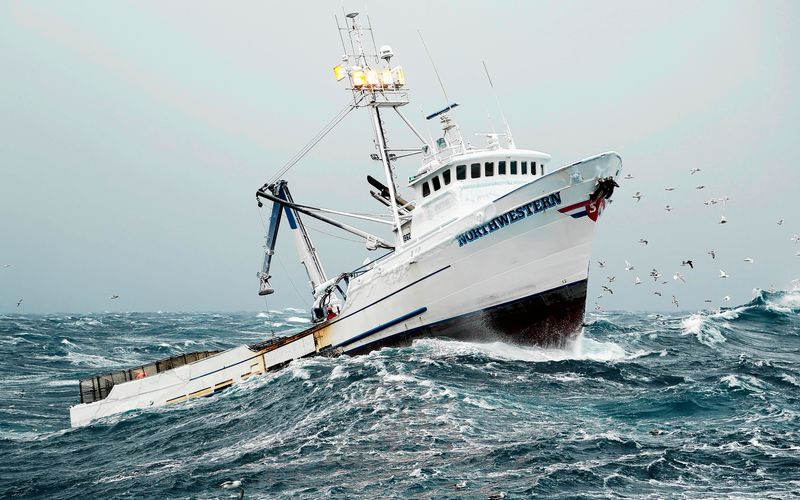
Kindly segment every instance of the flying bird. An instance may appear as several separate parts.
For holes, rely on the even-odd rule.
[[[724,271],[720,269],[719,272],[719,278],[728,278],[729,276]]]
[[[665,188],[665,191],[672,191],[676,188],[672,187],[669,187]]]
[[[661,297],[662,295],[662,293],[658,291],[654,291],[653,293],[658,296]]]
[[[731,297],[727,295],[724,298],[723,296],[723,300],[728,301],[732,300],[731,299]]]
[[[709,250],[711,251],[707,252],[712,258],[713,259],[715,259],[715,251],[713,250]]]
[[[719,223],[719,224],[723,224],[727,223],[727,220],[725,216],[723,215],[720,220]]]
[[[111,295],[110,300],[114,300],[119,298],[119,295],[117,294],[112,294],[112,297]]]
[[[2,267],[7,268],[8,268],[12,266],[11,264],[6,264]]]
[[[670,205],[666,205],[665,208],[665,209],[667,212],[671,212],[673,209]]]
[[[699,168],[692,168],[689,173],[692,175],[696,173],[701,171],[701,169]]]
[[[608,276],[607,279],[609,283],[613,283],[615,280],[615,276]]]
[[[712,301],[713,300],[707,299],[703,301],[706,303],[712,303]]]
[[[625,270],[627,271],[634,270],[634,266],[632,265],[626,260],[625,263]]]
[[[792,241],[796,244],[799,242],[800,242],[800,235],[796,234],[795,234],[789,239]]]
[[[672,303],[677,307],[679,307],[679,305],[678,301],[674,295],[672,297]]]
[[[606,262],[604,261],[597,261],[600,268],[606,267]]]
[[[642,196],[640,192],[638,191],[631,197],[635,199],[636,199],[637,203],[641,200]]]
[[[23,301],[23,300],[24,299],[20,298],[17,303],[16,306],[18,309],[20,306]]]
[[[600,287],[605,291],[608,292],[613,295],[613,290],[608,287],[603,285],[603,286]]]
[[[630,173],[627,173],[623,178],[623,179],[628,180],[630,180],[634,178]]]
[[[783,224],[784,220],[782,219],[781,219],[777,221],[777,225],[780,226]]]
[[[637,276],[635,278],[635,285],[638,285],[642,283],[641,279]]]
[[[754,261],[754,259],[749,257],[744,259],[744,262],[753,263]]]
[[[706,186],[702,185],[697,185],[695,189],[700,190],[704,188]]]
[[[641,243],[645,245],[646,245],[650,242],[648,240],[642,239],[640,237],[639,242],[640,243]]]
[[[221,484],[220,485],[221,488],[226,489],[232,489],[241,487],[241,481],[239,480],[236,480],[232,481],[226,481]]]
[[[673,275],[673,279],[682,281],[683,283],[687,283],[686,282],[683,275],[680,273],[676,273]]]
[[[681,266],[685,266],[687,265],[691,268],[693,269],[693,261],[691,260],[684,260],[686,261],[682,261]]]
[[[654,281],[657,281],[661,276],[661,274],[655,269],[654,269],[650,272],[650,276],[653,277]]]

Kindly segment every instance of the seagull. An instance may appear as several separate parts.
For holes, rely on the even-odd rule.
[[[639,242],[645,245],[647,245],[649,243],[648,240],[642,239],[640,237]]]
[[[642,196],[640,192],[638,191],[631,197],[634,198],[638,202],[641,200]]]
[[[723,300],[728,301],[730,301],[731,297],[726,295],[727,296],[723,297]]]
[[[749,257],[744,259],[744,262],[753,263],[754,261],[754,259]]]
[[[602,311],[602,309],[599,303],[596,303],[595,306],[595,310],[598,311]]]
[[[111,295],[110,300],[114,300],[119,298],[119,295],[117,294],[112,294],[112,297]]]
[[[677,307],[679,307],[679,305],[678,301],[674,295],[672,297],[672,303]]]
[[[687,265],[691,268],[693,269],[693,261],[691,260],[685,260],[687,261],[682,261],[681,266],[685,266]]]
[[[633,264],[632,266],[626,259],[625,264],[625,270],[628,271],[633,270],[634,268]]]
[[[237,480],[233,481],[226,481],[221,484],[220,485],[221,488],[226,489],[232,489],[241,487],[241,482],[240,480]]]
[[[701,169],[699,168],[692,168],[689,173],[692,175],[696,173],[701,171]]]
[[[697,185],[695,189],[700,190],[704,188],[706,186],[702,185]]]
[[[661,276],[661,274],[655,269],[654,269],[650,272],[650,276],[653,277],[654,281],[657,281]]]
[[[615,276],[610,276],[608,277],[607,278],[607,279],[609,283],[613,283],[615,280]]]
[[[672,191],[676,188],[672,187],[669,187],[665,188],[665,191]]]
[[[717,204],[717,200],[713,198],[704,202],[704,204],[708,206],[709,205],[713,205]]]
[[[712,303],[712,301],[713,300],[707,299],[703,301],[706,303]]]
[[[602,268],[606,267],[606,262],[604,261],[597,261],[600,268]]]
[[[669,212],[673,210],[673,209],[670,205],[666,205],[665,208],[666,211]]]
[[[686,282],[682,274],[680,273],[676,273],[673,275],[673,279],[682,281],[683,283],[687,283]]]
[[[604,294],[602,294],[596,297],[597,300],[598,298],[598,300],[603,298],[604,296]]]
[[[635,285],[638,285],[642,283],[641,279],[637,276],[635,278]]]
[[[719,278],[727,278],[729,277],[724,271],[720,269],[719,274]]]
[[[781,219],[777,221],[777,225],[780,226],[783,224],[784,220],[782,219]]]
[[[18,309],[20,306],[23,301],[23,300],[24,299],[20,298],[17,303],[16,306]]]
[[[11,264],[6,264],[2,267],[7,268],[8,268],[12,266]]]
[[[608,287],[603,285],[603,286],[600,287],[605,291],[608,292],[613,295],[613,290],[609,288]]]
[[[715,259],[715,251],[713,250],[709,250],[711,251],[707,252],[712,258],[713,259]]]
[[[800,235],[796,234],[795,234],[789,239],[792,241],[796,244],[799,242],[800,242]]]
[[[658,291],[654,291],[653,293],[658,296],[661,297],[662,295],[662,293]]]
[[[725,216],[723,215],[720,220],[719,223],[719,224],[723,224],[727,223],[727,220]]]
[[[634,178],[630,173],[627,173],[623,178],[623,179],[628,180],[630,180]]]

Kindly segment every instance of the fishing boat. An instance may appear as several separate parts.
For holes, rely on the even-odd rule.
[[[485,133],[485,145],[474,146],[464,139],[454,116],[458,103],[451,103],[426,117],[441,124],[441,135],[435,140],[424,138],[402,110],[410,101],[403,67],[395,64],[390,46],[377,47],[370,22],[363,26],[357,13],[350,13],[337,24],[345,54],[332,72],[348,88],[348,105],[290,162],[256,192],[257,203],[270,211],[264,259],[258,278],[260,296],[273,294],[270,270],[280,228],[288,228],[309,281],[312,325],[301,332],[227,350],[191,353],[79,381],[81,403],[70,409],[72,426],[83,426],[98,418],[138,408],[156,407],[216,393],[251,377],[282,368],[294,359],[320,355],[352,355],[429,336],[482,341],[498,340],[545,346],[565,346],[580,332],[585,309],[589,264],[596,223],[610,202],[621,167],[621,157],[611,151],[554,169],[547,153],[517,147],[507,124],[503,133]],[[338,123],[353,110],[366,110],[371,119],[375,149],[370,155],[384,179],[367,176],[370,193],[383,212],[369,215],[296,202],[283,175]],[[312,218],[361,238],[367,250],[377,253],[356,269],[328,273],[303,221]],[[386,132],[390,119],[409,128],[418,145],[389,145]],[[421,157],[421,164],[404,187],[414,195],[404,198],[396,172],[402,158]],[[354,224],[383,227],[383,232],[366,230]]]

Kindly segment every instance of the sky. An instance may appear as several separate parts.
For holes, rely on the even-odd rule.
[[[785,289],[800,275],[800,246],[789,239],[800,231],[800,216],[794,204],[800,179],[796,163],[800,150],[800,3],[792,1],[731,1],[405,2],[400,6],[383,2],[138,1],[8,2],[0,7],[0,312],[227,311],[309,306],[310,292],[288,235],[280,235],[272,283],[277,292],[266,300],[257,295],[264,231],[253,193],[346,104],[349,94],[331,75],[342,51],[333,16],[343,10],[369,12],[379,45],[390,44],[406,72],[412,101],[405,111],[419,129],[427,130],[423,116],[446,104],[417,31],[422,32],[451,100],[461,103],[454,115],[466,136],[488,131],[501,115],[480,64],[485,60],[518,146],[552,154],[551,168],[613,149],[623,156],[623,171],[635,177],[622,183],[599,223],[593,254],[587,309],[675,311],[670,295],[678,297],[681,310],[745,303],[755,287]],[[378,211],[364,178],[381,175],[379,163],[370,161],[372,134],[367,113],[355,112],[286,175],[296,201],[355,211]],[[311,221],[312,235],[329,274],[358,267],[369,254],[362,244]],[[389,140],[396,146],[416,146],[400,123],[389,123]],[[661,298],[646,274],[655,266],[668,278]],[[417,171],[418,158],[398,163],[400,179]],[[704,206],[704,199],[730,197],[726,205]],[[686,258],[694,260],[695,270],[679,266]],[[605,283],[615,291],[597,299]],[[674,272],[682,272],[687,283],[671,279]],[[731,278],[717,278],[723,268]],[[626,259],[636,268],[625,272]]]

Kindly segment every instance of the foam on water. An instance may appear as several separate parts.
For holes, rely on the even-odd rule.
[[[107,417],[85,428],[69,429],[68,407],[78,401],[77,379],[181,352],[251,343],[272,326],[279,335],[302,329],[301,310],[235,314],[184,313],[0,316],[0,456],[0,496],[41,498],[125,497],[216,498],[228,494],[219,487],[225,480],[240,480],[248,498],[545,497],[624,497],[755,498],[789,496],[800,483],[800,435],[796,393],[800,383],[800,322],[796,292],[762,292],[751,303],[723,311],[661,317],[625,312],[589,316],[585,333],[566,349],[551,349],[496,342],[463,342],[444,339],[417,339],[411,346],[387,348],[363,356],[320,357],[295,360],[282,369],[249,379],[213,397]]]

